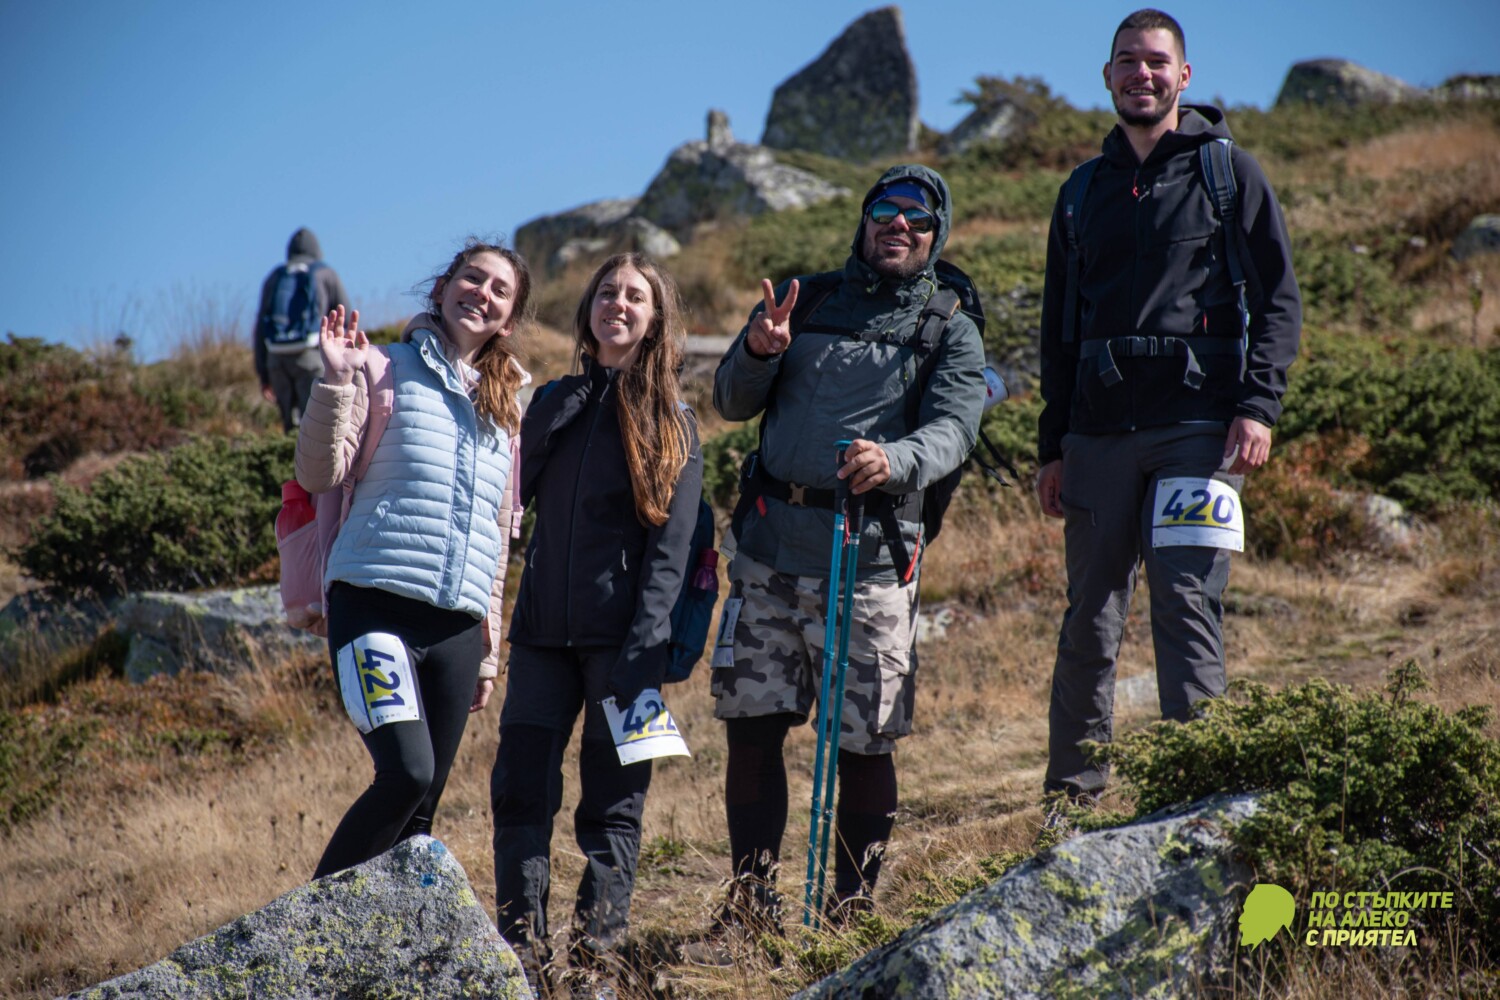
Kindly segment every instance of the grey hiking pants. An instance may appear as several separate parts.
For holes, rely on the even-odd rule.
[[[268,354],[266,359],[268,379],[282,419],[284,431],[290,432],[299,426],[314,384],[322,377],[323,369],[320,351],[315,348],[293,354]]]
[[[1062,501],[1065,511],[1065,539],[1069,605],[1062,622],[1052,683],[1046,790],[1076,794],[1102,791],[1108,768],[1088,761],[1081,745],[1084,741],[1108,742],[1112,739],[1115,666],[1138,569],[1143,562],[1150,588],[1150,616],[1162,717],[1185,722],[1195,701],[1221,695],[1225,689],[1222,595],[1229,578],[1229,550],[1199,546],[1152,547],[1152,516],[1158,480],[1175,477],[1214,478],[1240,490],[1244,478],[1224,473],[1232,461],[1223,455],[1228,426],[1220,423],[1194,423],[1109,435],[1067,434],[1063,439]]]

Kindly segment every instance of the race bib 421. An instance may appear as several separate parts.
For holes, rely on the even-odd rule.
[[[367,633],[338,650],[338,678],[346,711],[362,735],[390,722],[418,720],[420,715],[415,678],[406,647],[399,637],[386,633]]]

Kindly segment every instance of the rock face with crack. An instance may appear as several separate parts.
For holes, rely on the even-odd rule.
[[[1233,857],[1225,827],[1250,817],[1256,805],[1252,796],[1216,797],[1184,809],[1165,811],[1124,827],[1077,836],[1022,865],[798,995],[799,999],[856,997],[921,1000],[934,997],[1086,998],[1193,995],[1229,963],[1239,892],[1252,873]]]
[[[919,127],[916,71],[905,43],[901,10],[893,6],[871,11],[852,23],[816,60],[776,87],[760,145],[778,149],[799,149],[857,162],[908,153],[916,148]]]
[[[210,998],[253,997],[262,1000],[323,997],[531,998],[521,967],[474,895],[463,868],[440,841],[416,835],[369,862],[292,890],[263,908],[183,946],[158,963],[72,994],[70,1000],[203,1000]]]

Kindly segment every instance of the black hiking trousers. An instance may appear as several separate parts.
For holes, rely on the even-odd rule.
[[[624,943],[637,868],[644,804],[652,773],[651,760],[621,765],[601,703],[610,694],[606,679],[620,652],[617,647],[557,648],[512,644],[507,672],[507,688],[500,721],[500,739],[491,779],[498,928],[519,954],[545,962],[548,951],[547,907],[550,889],[550,848],[554,820],[563,800],[563,757],[580,710],[584,717],[579,758],[580,800],[574,815],[575,839],[587,862],[578,887],[572,926],[577,945],[601,951],[620,947]]]

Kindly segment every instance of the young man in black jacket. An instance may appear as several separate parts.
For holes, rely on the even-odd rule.
[[[1059,195],[1049,238],[1042,324],[1038,494],[1044,514],[1065,519],[1069,606],[1063,620],[1052,684],[1046,790],[1089,803],[1105,788],[1107,770],[1086,758],[1082,742],[1111,740],[1115,662],[1139,563],[1144,565],[1151,592],[1151,620],[1162,715],[1186,721],[1196,701],[1222,694],[1225,684],[1221,597],[1228,578],[1229,552],[1243,550],[1243,518],[1238,499],[1244,473],[1265,463],[1300,334],[1301,308],[1285,224],[1276,198],[1254,158],[1231,145],[1222,111],[1178,102],[1191,77],[1181,26],[1166,13],[1148,9],[1133,13],[1117,28],[1103,76],[1119,116],[1085,187],[1067,183]],[[1234,185],[1229,206],[1216,204],[1211,162],[1230,163]],[[1244,287],[1249,320],[1240,306]]]

